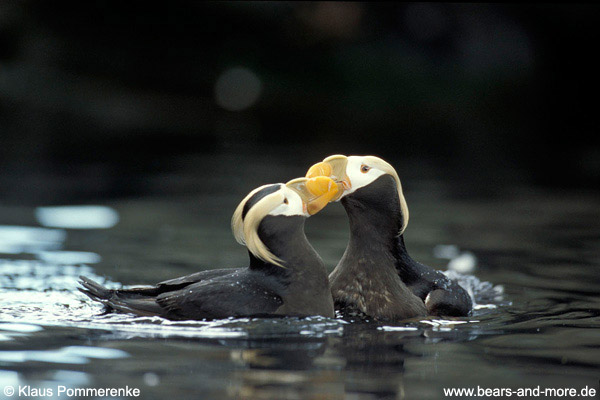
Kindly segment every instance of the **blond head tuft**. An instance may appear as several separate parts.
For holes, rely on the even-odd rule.
[[[283,267],[283,261],[272,253],[262,241],[258,234],[258,228],[263,218],[282,203],[285,197],[280,189],[272,193],[265,196],[250,208],[243,219],[242,216],[244,208],[248,200],[256,193],[273,184],[268,184],[255,189],[248,194],[240,203],[234,212],[231,222],[232,231],[237,242],[246,246],[253,255],[265,262]]]

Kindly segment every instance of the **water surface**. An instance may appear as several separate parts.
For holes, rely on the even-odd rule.
[[[233,240],[228,223],[236,204],[256,181],[237,180],[235,192],[223,186],[224,175],[199,181],[201,194],[151,196],[135,199],[104,200],[87,208],[0,207],[0,333],[0,386],[45,388],[126,387],[140,388],[143,398],[252,398],[301,399],[442,398],[445,387],[598,387],[600,360],[600,254],[600,204],[595,193],[563,193],[515,187],[500,196],[457,194],[450,181],[404,180],[412,219],[406,233],[407,247],[416,260],[445,269],[449,263],[474,264],[476,277],[504,287],[504,301],[475,311],[471,317],[452,320],[429,319],[391,324],[372,322],[352,322],[327,318],[235,319],[206,322],[177,322],[119,314],[102,314],[102,307],[76,291],[78,275],[84,275],[113,286],[151,283],[204,269],[245,265],[246,251]],[[348,235],[345,213],[337,203],[307,222],[307,234],[329,268],[333,268],[345,248]],[[247,167],[280,182],[301,171],[285,163],[275,169],[259,161]]]

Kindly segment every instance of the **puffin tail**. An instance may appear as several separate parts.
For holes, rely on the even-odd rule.
[[[98,283],[93,280],[83,276],[79,276],[79,284],[82,286],[77,289],[81,292],[85,294],[93,300],[105,303],[108,299],[109,300],[113,293],[113,291],[105,287]]]
[[[77,289],[85,294],[93,300],[100,302],[106,307],[106,312],[115,311],[125,313],[130,313],[142,316],[162,316],[164,312],[157,302],[155,296],[150,296],[146,294],[144,288],[140,290],[117,290],[109,289],[94,281],[81,275],[79,283],[82,286]]]

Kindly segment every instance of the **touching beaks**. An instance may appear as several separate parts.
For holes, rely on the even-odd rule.
[[[339,187],[331,178],[324,176],[319,176],[317,177],[309,178],[306,182],[306,186],[308,190],[314,197],[308,204],[307,210],[310,215],[314,215],[322,209],[337,196],[339,192],[343,191]]]
[[[325,176],[319,176],[311,178],[298,178],[288,182],[286,186],[296,191],[301,197],[303,202],[306,206],[306,210],[309,215],[314,215],[323,209],[335,197],[336,197],[341,190],[337,184],[330,178]]]
[[[344,192],[352,187],[351,182],[346,173],[346,168],[348,160],[346,156],[340,155],[334,155],[329,157],[328,157],[322,162],[317,163],[310,167],[306,175],[307,178],[311,179],[319,177],[330,177],[338,186],[339,190],[336,196],[333,197],[331,201],[336,201],[340,199]]]

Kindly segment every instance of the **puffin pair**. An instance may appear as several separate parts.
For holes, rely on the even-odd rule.
[[[334,317],[334,307],[344,315],[355,315],[384,320],[398,320],[429,315],[452,316],[467,316],[472,308],[471,298],[464,289],[437,270],[414,261],[408,254],[403,237],[409,214],[398,175],[390,164],[374,156],[350,156],[334,155],[310,167],[305,178],[299,178],[284,184],[265,185],[250,192],[237,207],[232,218],[232,230],[237,241],[247,247],[250,260],[248,267],[209,270],[162,282],[154,286],[112,290],[81,276],[82,292],[105,305],[108,310],[179,320],[242,317],[306,316],[315,315]],[[331,201],[340,201],[346,210],[350,223],[350,240],[344,255],[328,278],[325,266],[305,236],[304,225],[306,218],[317,213]]]
[[[91,298],[104,304],[108,311],[124,312],[144,316],[159,316],[173,320],[192,320],[217,319],[231,317],[321,316],[334,317],[334,308],[326,269],[322,261],[305,236],[304,225],[306,218],[319,212],[338,193],[338,186],[328,177],[297,178],[285,184],[273,184],[260,187],[249,193],[236,208],[232,218],[232,230],[237,241],[247,247],[250,259],[248,267],[209,270],[162,282],[152,286],[127,289],[111,290],[85,277],[80,277],[82,287],[78,289]]]

